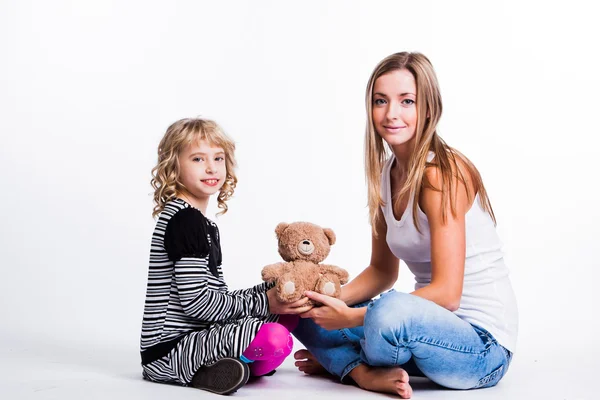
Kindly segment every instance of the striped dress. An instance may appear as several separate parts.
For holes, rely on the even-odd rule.
[[[158,219],[152,238],[147,289],[141,336],[141,358],[144,378],[153,381],[188,385],[199,366],[211,364],[224,357],[239,357],[248,346],[263,323],[277,321],[278,316],[270,314],[266,292],[269,287],[264,283],[248,289],[229,291],[223,277],[219,233],[216,224],[205,217],[200,211],[181,199],[176,198],[166,204]]]

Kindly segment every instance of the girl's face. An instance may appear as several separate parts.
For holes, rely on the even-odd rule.
[[[181,151],[179,155],[180,181],[187,189],[190,195],[201,202],[207,202],[210,196],[218,192],[224,184],[227,172],[226,170],[225,153],[221,147],[214,147],[204,140],[200,140]]]
[[[377,132],[390,146],[395,147],[413,142],[417,124],[416,93],[416,84],[413,74],[406,69],[392,71],[381,76],[376,79],[373,90],[372,119]]]

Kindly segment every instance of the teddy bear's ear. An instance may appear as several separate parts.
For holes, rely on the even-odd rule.
[[[336,237],[335,234],[332,229],[326,228],[322,230],[324,231],[324,232],[329,241],[330,246],[331,245],[334,245],[336,241]]]
[[[286,223],[283,222],[278,224],[275,230],[275,232],[278,238],[280,237],[283,232],[289,225],[290,224]]]

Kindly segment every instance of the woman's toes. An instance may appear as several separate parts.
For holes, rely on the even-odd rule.
[[[407,399],[411,397],[412,395],[412,390],[411,386],[407,383],[403,382],[399,382],[397,386],[398,389],[398,393],[402,398]]]
[[[407,372],[403,369],[401,369],[400,372],[400,380],[403,382],[409,382],[409,376]]]

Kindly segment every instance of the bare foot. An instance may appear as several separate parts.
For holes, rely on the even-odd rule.
[[[296,360],[295,365],[300,371],[310,375],[316,375],[329,374],[327,370],[319,363],[309,351],[304,349],[298,351],[294,353],[294,357]]]
[[[405,370],[399,367],[389,367],[387,368],[373,367],[361,364],[350,372],[350,375],[359,386],[365,390],[390,393],[399,395],[401,398],[408,399],[412,397],[412,388],[409,384],[409,377]]]

